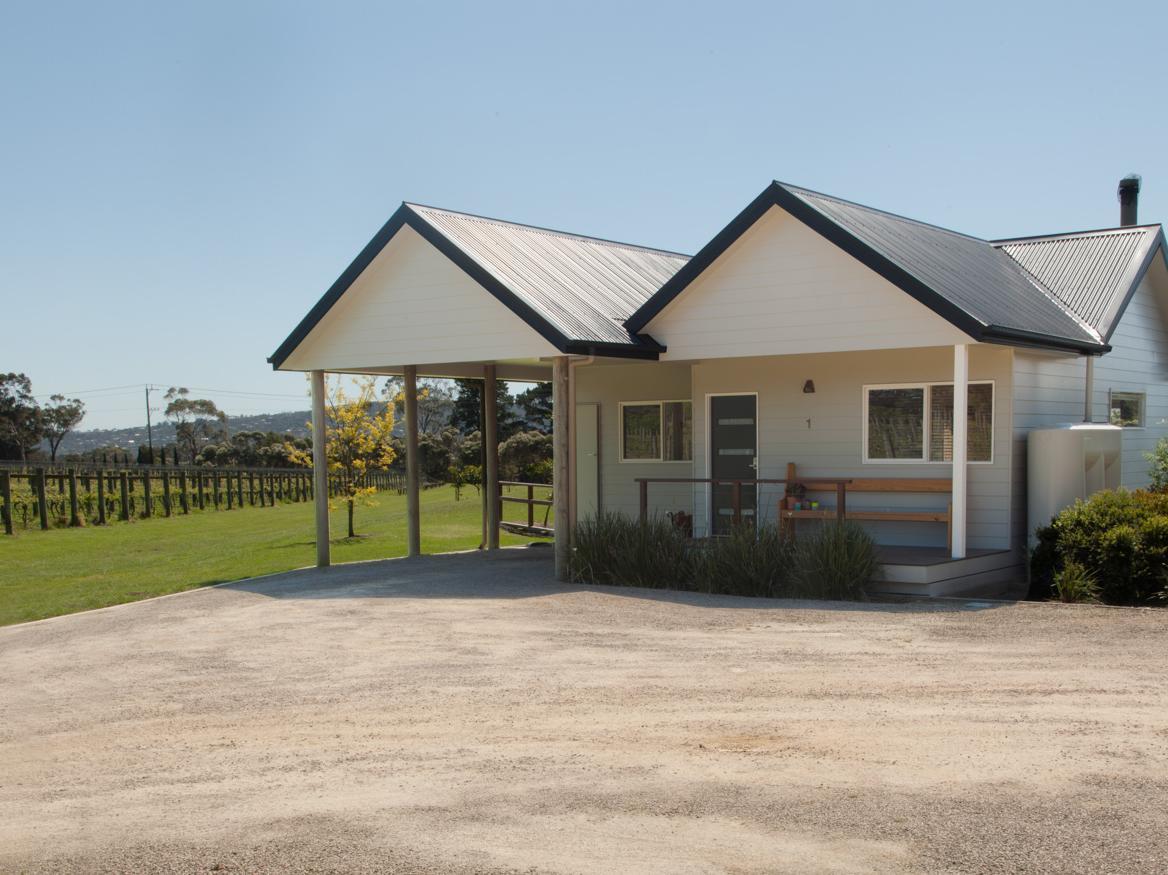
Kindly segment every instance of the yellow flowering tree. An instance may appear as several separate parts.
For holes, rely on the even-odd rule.
[[[389,467],[396,455],[391,445],[394,416],[393,404],[386,404],[379,414],[374,407],[375,380],[367,379],[355,382],[352,394],[346,392],[342,382],[330,383],[326,390],[326,406],[327,424],[326,455],[336,494],[330,497],[330,508],[334,507],[334,500],[344,501],[347,506],[348,537],[355,538],[354,515],[355,505],[374,506],[376,489],[369,482],[369,472]],[[294,462],[311,465],[311,451],[297,450]]]

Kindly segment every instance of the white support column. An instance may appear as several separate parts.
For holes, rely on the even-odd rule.
[[[566,581],[569,576],[570,542],[569,475],[569,429],[568,390],[569,374],[568,357],[558,356],[553,359],[553,477],[555,573],[558,580]]]
[[[330,537],[328,507],[328,470],[326,442],[327,438],[325,392],[325,373],[320,370],[313,370],[311,376],[313,459],[313,476],[317,567],[326,567],[330,565]]]
[[[968,344],[955,344],[954,349],[952,468],[952,510],[951,523],[952,535],[951,554],[953,559],[962,559],[966,556],[968,447]]]
[[[408,541],[408,556],[413,557],[421,555],[420,538],[420,492],[417,399],[417,366],[406,366],[403,370],[406,429],[407,513]]]
[[[1095,356],[1086,355],[1085,360],[1084,410],[1083,423],[1089,423],[1093,422],[1094,367]]]
[[[497,411],[496,365],[485,365],[484,370],[483,390],[484,410],[484,429],[482,437],[485,452],[484,489],[487,500],[487,550],[498,550],[500,545],[500,531],[499,468]]]

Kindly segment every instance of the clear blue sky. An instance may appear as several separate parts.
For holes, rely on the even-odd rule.
[[[690,252],[707,240],[774,177],[975,234],[1000,237],[1116,224],[1115,183],[1128,171],[1144,175],[1141,220],[1158,222],[1168,214],[1168,125],[1163,108],[1168,3],[1049,3],[549,4],[142,3],[8,4],[0,34],[0,220],[1,370],[25,371],[41,395],[149,382],[235,390],[209,394],[231,413],[304,407],[302,377],[272,373],[265,359],[403,199]],[[82,395],[91,405],[87,428],[140,422],[139,390]]]

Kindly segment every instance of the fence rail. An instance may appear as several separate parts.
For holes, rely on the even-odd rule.
[[[78,527],[90,522],[98,524],[157,516],[188,515],[194,510],[231,510],[249,506],[273,507],[279,504],[311,501],[314,496],[313,469],[219,468],[192,466],[72,466],[30,465],[26,463],[0,463],[0,510],[5,534],[14,535],[18,516],[25,529],[34,524],[43,530],[58,526]],[[366,476],[368,484],[379,490],[405,491],[405,475],[388,471],[370,471]],[[329,497],[343,494],[348,483],[343,476],[329,475]],[[15,487],[23,480],[27,488],[19,493]]]
[[[735,526],[742,523],[742,486],[777,485],[788,484],[792,486],[811,484],[824,484],[834,486],[837,495],[836,520],[842,522],[846,517],[846,487],[853,482],[852,479],[817,477],[806,478],[776,479],[663,478],[633,478],[639,488],[639,519],[642,524],[648,520],[649,512],[649,484],[656,483],[678,484],[682,483],[710,485],[711,489],[721,486],[731,486],[731,514]]]

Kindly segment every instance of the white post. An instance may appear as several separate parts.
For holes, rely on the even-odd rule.
[[[568,386],[569,376],[568,357],[558,356],[553,359],[553,477],[555,574],[558,580],[566,581],[569,576],[570,544],[569,473],[569,433]]]
[[[484,430],[482,436],[485,452],[484,489],[487,499],[487,550],[498,550],[500,545],[500,508],[498,476],[499,459],[498,448],[496,365],[486,365],[484,369],[483,394],[484,404]]]
[[[1094,356],[1087,355],[1085,360],[1084,414],[1083,423],[1089,423],[1093,422],[1094,366]]]
[[[420,538],[420,488],[417,407],[417,366],[406,366],[403,370],[404,393],[406,424],[406,445],[408,556],[413,557],[421,555]]]
[[[325,373],[321,370],[313,370],[311,376],[314,503],[316,534],[316,563],[318,567],[326,567],[330,565],[330,539],[328,505],[329,500],[328,489],[327,437],[325,403]]]
[[[952,549],[951,554],[954,559],[966,558],[967,503],[968,403],[968,345],[957,343],[954,347],[952,464]]]

